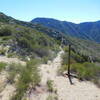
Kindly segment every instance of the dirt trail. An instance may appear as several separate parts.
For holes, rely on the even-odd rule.
[[[61,100],[100,100],[100,89],[96,87],[93,83],[89,82],[79,82],[77,79],[73,78],[72,80],[74,84],[75,85],[70,85],[69,80],[69,79],[62,76],[58,76],[57,73],[58,68],[61,66],[61,56],[63,52],[62,50],[54,60],[53,62],[48,62],[50,63],[41,65],[41,73],[42,79],[41,83],[42,85],[46,85],[47,80],[49,79],[54,81],[54,87],[57,88],[58,99]],[[41,100],[46,100],[46,99],[48,95],[48,93],[42,93],[44,94],[40,94],[34,99],[32,98],[34,98],[34,94],[31,98],[31,100]]]
[[[41,86],[44,87],[46,86],[46,83],[48,79],[52,80],[54,81],[53,85],[54,83],[54,88],[58,89],[57,90],[58,100],[100,100],[100,88],[97,88],[93,83],[89,82],[79,82],[77,79],[73,78],[72,80],[74,84],[75,85],[70,85],[69,80],[69,79],[62,76],[58,76],[57,73],[58,68],[61,66],[61,60],[62,62],[61,56],[63,53],[63,51],[59,52],[56,58],[51,62],[49,60],[48,64],[42,64],[40,67],[40,73],[42,78],[41,82]],[[10,100],[11,95],[13,95],[13,93],[15,90],[14,86],[12,85],[7,84],[5,88],[0,94],[0,100]],[[44,90],[40,93],[31,93],[27,100],[46,100],[49,94],[48,92]],[[41,92],[41,89],[40,90]]]
[[[5,88],[0,94],[0,100],[10,100],[10,99],[12,96],[15,90],[15,87],[9,84],[8,84]]]
[[[17,58],[8,58],[5,56],[0,56],[0,62],[11,63],[21,63],[23,65],[27,64],[25,62],[20,60]]]

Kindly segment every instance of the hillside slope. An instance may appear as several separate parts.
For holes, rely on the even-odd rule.
[[[100,89],[90,82],[88,82],[94,79],[96,79],[95,84],[100,84],[99,80],[100,72],[100,44],[96,43],[96,42],[75,37],[63,34],[63,33],[57,30],[45,27],[43,25],[30,23],[31,22],[25,22],[17,20],[2,13],[0,13],[0,79],[1,77],[0,84],[0,100],[54,100],[66,100],[66,98],[69,100],[74,100],[72,99],[79,100],[86,100],[84,99],[91,100],[99,100],[100,98]],[[78,76],[78,79],[71,79],[74,83],[74,85],[70,85],[68,78],[69,77],[63,77],[67,75],[58,75],[59,73],[59,69],[64,67],[64,71],[67,71],[68,51],[68,45],[71,44],[71,66],[73,73]],[[87,79],[87,81],[79,81],[80,78]],[[91,57],[92,59],[92,64],[89,58]],[[88,67],[84,65],[88,63]],[[72,66],[72,64],[77,66],[76,67]],[[91,80],[88,79],[93,79]]]
[[[54,29],[65,34],[76,37],[85,39],[94,41],[100,43],[100,21],[94,22],[88,22],[77,24],[70,22],[64,21],[60,21],[55,19],[47,18],[38,18],[34,19],[30,22],[34,23],[41,24],[45,26],[46,27]]]
[[[42,33],[44,32],[39,32],[38,30],[22,26],[17,24],[15,25],[7,24],[0,22],[0,55],[11,57],[15,56],[22,57],[24,60],[27,56],[29,57],[33,57],[31,58],[38,57],[42,58],[45,57],[51,57],[49,56],[53,54],[53,53],[58,51],[59,50],[57,42],[58,41],[50,37],[46,34]]]
[[[61,21],[59,27],[58,28],[57,23],[57,22],[60,22],[56,20],[55,24],[53,19],[53,22],[51,18],[51,22],[50,25],[53,24],[53,27],[54,25],[56,29],[45,27],[44,27],[42,23],[42,25],[34,23],[29,22],[25,22],[17,20],[2,13],[0,13],[0,19],[1,35],[3,36],[0,37],[1,39],[1,43],[3,42],[8,43],[13,39],[14,41],[11,43],[15,43],[15,44],[10,45],[13,47],[16,43],[15,40],[16,41],[17,40],[18,49],[16,50],[19,51],[24,54],[26,55],[30,53],[30,55],[34,56],[32,57],[36,56],[27,50],[30,50],[28,49],[33,50],[32,48],[35,48],[35,52],[37,51],[36,48],[43,48],[41,49],[44,53],[45,46],[47,49],[48,47],[57,50],[57,46],[62,44],[66,45],[71,44],[73,49],[78,53],[79,53],[88,57],[91,56],[94,60],[96,59],[100,60],[100,44],[97,43],[93,41],[87,40],[86,38],[89,38],[84,35],[82,38],[84,38],[86,39],[81,39],[81,36],[82,35],[76,32],[74,35],[80,35],[78,38],[67,34],[62,33],[60,30],[62,23],[61,25]],[[76,27],[75,30],[73,31],[71,31],[69,27],[68,30],[69,30],[68,33],[74,33],[72,32],[76,31]],[[77,27],[79,25],[71,23],[74,28],[74,26]],[[41,54],[39,50],[38,55],[40,55]],[[21,49],[20,50],[19,45],[21,46],[20,47],[24,49]],[[7,34],[4,36],[2,34]],[[25,43],[23,44],[25,45],[21,45],[21,44]],[[27,53],[24,52],[28,51],[27,52]],[[65,29],[66,31],[66,26]],[[12,49],[15,50],[17,49]],[[59,28],[59,30],[57,29]],[[8,41],[9,39],[10,41]],[[13,48],[16,48],[17,46],[16,47]],[[45,24],[45,21],[44,22]]]

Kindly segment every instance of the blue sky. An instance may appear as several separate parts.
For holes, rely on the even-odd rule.
[[[95,21],[100,20],[100,0],[0,0],[0,12],[2,12],[17,19],[25,21],[29,21],[34,18],[39,17],[44,17],[53,18],[61,20],[69,21],[77,23],[91,21]]]

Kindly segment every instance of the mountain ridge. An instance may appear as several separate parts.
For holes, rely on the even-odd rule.
[[[100,38],[99,40],[100,36],[100,21],[92,22],[86,22],[78,24],[72,23],[73,22],[64,21],[60,21],[55,19],[49,18],[36,18],[34,19],[30,22],[37,24],[41,24],[45,26],[46,27],[54,29],[68,35],[76,37],[85,39],[94,41],[98,43],[100,43]]]

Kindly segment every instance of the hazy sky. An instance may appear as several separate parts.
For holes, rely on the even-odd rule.
[[[2,12],[17,19],[25,21],[29,21],[34,18],[39,17],[43,17],[56,18],[56,19],[69,21],[77,23],[81,22],[90,21],[95,21],[100,20],[100,0],[0,0],[0,12]]]

